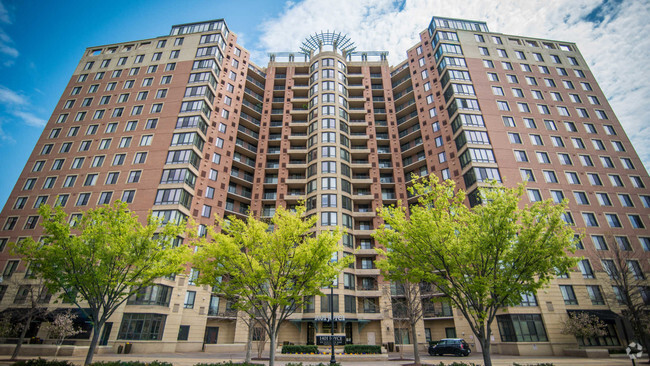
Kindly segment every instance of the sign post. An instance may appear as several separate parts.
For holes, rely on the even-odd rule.
[[[333,285],[330,287],[331,291],[330,301],[331,319],[331,354],[330,365],[333,366],[336,364],[335,354],[335,350],[334,329],[334,322],[333,301]]]
[[[637,365],[636,364],[634,360],[642,357],[642,349],[643,349],[642,345],[634,342],[631,342],[626,349],[627,356],[631,359],[633,366]]]

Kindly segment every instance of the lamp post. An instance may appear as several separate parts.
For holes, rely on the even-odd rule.
[[[331,323],[331,354],[330,365],[332,366],[336,364],[335,354],[334,335],[334,322],[333,301],[333,282],[330,288],[330,300],[329,304],[331,313],[331,319],[330,317]]]

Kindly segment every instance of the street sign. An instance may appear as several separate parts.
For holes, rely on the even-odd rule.
[[[326,346],[331,345],[332,336],[334,340],[334,345],[337,346],[345,345],[345,335],[333,335],[335,336],[327,335],[317,335],[316,337],[316,341],[317,345],[322,345]]]
[[[634,342],[631,342],[626,349],[626,352],[629,358],[632,360],[638,359],[642,357],[642,350],[643,348],[641,344],[638,344]]]

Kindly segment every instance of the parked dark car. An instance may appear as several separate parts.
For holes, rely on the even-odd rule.
[[[453,354],[459,356],[467,356],[472,353],[469,345],[464,339],[456,338],[441,339],[436,345],[429,346],[428,351],[429,355],[433,356],[438,355],[449,354]]]

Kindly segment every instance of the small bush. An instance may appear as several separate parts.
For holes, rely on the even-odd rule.
[[[303,363],[301,362],[299,363],[286,363],[285,366],[303,366]],[[327,363],[328,364],[321,363],[317,363],[319,364],[309,364],[305,366],[328,366],[331,364]],[[340,364],[338,362],[331,366],[340,366]]]
[[[546,363],[528,364],[520,364],[515,362],[514,364],[513,362],[513,366],[554,366],[553,363]]]
[[[155,360],[149,363],[137,361],[121,361],[101,361],[92,363],[90,366],[173,366],[173,364],[168,362],[161,361]]]
[[[370,354],[380,354],[381,352],[381,346],[377,345],[345,345],[344,348],[344,352],[347,354],[359,354],[363,353]]]
[[[311,353],[318,354],[318,347],[315,345],[283,345],[281,353],[284,354],[309,354]]]
[[[438,366],[482,366],[479,364],[472,363],[458,362],[454,362],[450,364],[446,364],[442,362],[439,363]]]
[[[223,361],[225,362],[217,363],[198,363],[193,366],[264,366],[264,364],[251,363],[241,362],[237,363],[230,361]]]
[[[39,358],[37,359],[25,360],[16,362],[11,365],[14,366],[74,366],[74,364],[70,362],[66,361],[56,360],[48,360]]]

